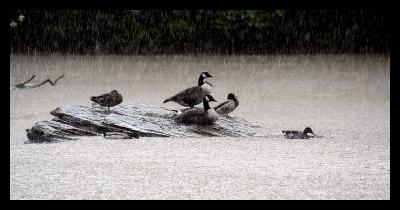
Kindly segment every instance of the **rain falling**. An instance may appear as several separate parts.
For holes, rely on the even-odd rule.
[[[13,10],[9,12],[10,54],[10,199],[289,199],[390,199],[390,73],[389,20],[384,11],[365,10]],[[188,106],[196,100],[179,98],[163,103],[167,99],[191,87],[203,94],[193,109]],[[198,114],[194,124],[181,125],[174,119],[180,115],[191,116],[190,110]],[[196,126],[196,120],[203,117],[212,122],[211,110],[218,110],[216,123]],[[313,130],[312,136],[303,131],[307,126]],[[238,102],[228,98],[228,93],[233,93]],[[225,101],[232,104],[219,110]],[[204,95],[211,95],[217,102],[211,100]],[[118,97],[112,90],[116,90],[123,98]],[[206,71],[213,77],[203,76]]]

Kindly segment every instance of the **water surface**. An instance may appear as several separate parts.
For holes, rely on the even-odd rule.
[[[206,56],[34,56],[10,55],[10,84],[20,83],[36,74],[33,83],[66,75],[55,86],[45,85],[37,88],[21,90],[10,90],[10,199],[157,199],[357,199],[389,199],[390,189],[390,116],[390,60],[388,56],[374,55],[342,55]],[[24,144],[26,137],[25,129],[30,128],[35,122],[52,118],[49,112],[62,105],[73,104],[91,106],[89,97],[116,89],[123,94],[125,101],[137,101],[172,108],[180,108],[176,103],[161,104],[164,99],[187,87],[196,85],[198,77],[202,71],[208,71],[215,77],[208,79],[213,85],[213,96],[221,103],[231,91],[240,98],[240,106],[232,115],[263,123],[266,133],[271,134],[271,138],[198,138],[191,139],[169,138],[144,138],[137,140],[105,140],[100,137],[84,138],[77,141],[53,144]],[[281,134],[282,129],[304,129],[307,125],[325,138],[309,140],[285,140]]]

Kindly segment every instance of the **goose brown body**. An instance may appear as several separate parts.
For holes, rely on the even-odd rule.
[[[207,72],[202,72],[204,73],[200,74],[198,82],[198,86],[191,87],[184,90],[164,100],[163,103],[166,103],[172,101],[181,105],[185,107],[193,107],[196,105],[200,104],[203,100],[204,97],[211,94],[211,87],[210,83],[205,82],[204,79],[209,77],[213,77]]]
[[[210,125],[215,124],[218,118],[218,115],[213,108],[210,107],[206,98],[207,96],[203,99],[203,104],[204,108],[198,108],[196,107],[187,109],[175,118],[175,122],[176,122],[180,124],[187,124],[206,125]],[[216,101],[212,98],[211,97],[209,101]]]
[[[175,102],[183,106],[188,107],[193,107],[196,105],[200,104],[206,93],[203,91],[201,87],[197,86],[196,87],[192,87],[184,90],[169,98],[163,101],[165,103],[171,101]]]

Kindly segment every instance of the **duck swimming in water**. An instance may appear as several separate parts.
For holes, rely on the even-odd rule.
[[[207,79],[205,78],[214,77],[207,72],[202,72],[199,77],[198,82],[198,86],[188,88],[182,91],[171,97],[164,100],[163,103],[168,103],[166,102],[172,101],[186,107],[193,107],[196,105],[201,103],[206,95],[211,95],[211,85],[203,80]]]
[[[218,118],[218,114],[217,113],[214,109],[210,107],[208,101],[217,101],[210,95],[206,95],[203,99],[203,107],[205,108],[193,108],[187,109],[175,118],[175,122],[179,123],[180,124],[187,124],[206,125],[210,125],[215,124]]]
[[[239,104],[238,97],[233,94],[234,93],[229,93],[227,98],[228,100],[222,103],[215,107],[213,108],[215,109],[217,113],[227,115],[227,114],[232,112],[233,111],[237,108]]]
[[[285,138],[290,139],[306,139],[311,138],[316,136],[313,132],[311,128],[307,126],[303,132],[299,131],[292,131],[290,130],[282,131],[283,135],[284,133]]]
[[[104,106],[108,107],[108,111],[110,112],[110,107],[112,107],[120,104],[121,102],[122,104],[123,99],[122,95],[116,90],[113,90],[109,93],[104,94],[97,96],[93,96],[89,99],[92,101],[102,106]]]

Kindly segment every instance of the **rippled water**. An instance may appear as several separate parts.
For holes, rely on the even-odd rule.
[[[33,56],[10,55],[10,84],[24,81],[36,73],[33,83],[66,75],[53,87],[48,84],[37,88],[21,90],[10,90],[10,199],[73,199],[108,199],[149,199],[153,198],[194,199],[390,199],[390,173],[390,86],[389,57],[377,55],[345,55],[241,56]],[[232,115],[264,123],[266,132],[277,138],[203,138],[199,139],[159,138],[145,138],[130,141],[122,140],[107,141],[101,138],[83,138],[78,141],[55,144],[23,144],[26,139],[25,130],[38,121],[52,118],[49,112],[59,106],[67,104],[92,105],[88,97],[116,89],[122,93],[125,101],[136,101],[174,108],[180,107],[173,103],[161,104],[164,99],[187,87],[196,85],[198,77],[202,71],[208,71],[215,77],[208,79],[213,85],[213,96],[221,103],[231,91],[240,97],[240,106]],[[286,140],[280,135],[282,129],[303,130],[307,125],[324,138],[309,140]]]

